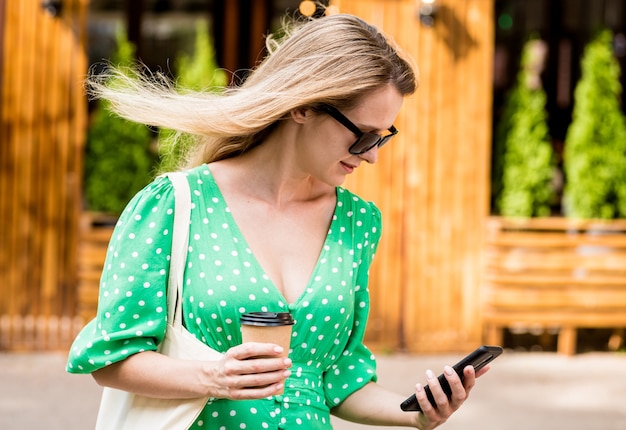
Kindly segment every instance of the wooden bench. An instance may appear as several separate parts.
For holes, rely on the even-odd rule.
[[[575,354],[577,345],[577,328],[615,328],[616,332],[610,343],[611,349],[618,349],[623,343],[623,329],[626,325],[626,221],[577,221],[561,218],[506,219],[493,217],[488,220],[485,248],[483,279],[483,310],[486,341],[492,344],[502,344],[504,328],[539,329],[555,330],[558,334],[557,349],[560,354]]]

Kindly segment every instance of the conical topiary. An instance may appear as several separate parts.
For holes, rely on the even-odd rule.
[[[564,168],[566,179],[564,194],[565,216],[579,218],[599,218],[608,219],[626,216],[626,126],[620,106],[621,87],[619,79],[620,67],[613,53],[611,31],[605,30],[586,46],[581,62],[581,78],[576,87],[574,94],[574,105],[572,122],[567,130],[564,152]]]
[[[516,83],[507,98],[502,118],[497,128],[494,152],[494,164],[492,180],[495,204],[497,212],[502,215],[519,217],[548,216],[551,212],[551,204],[555,201],[556,195],[553,184],[556,163],[547,124],[546,103],[546,96],[541,84],[540,74],[545,61],[546,47],[544,43],[538,40],[530,40],[525,44]]]

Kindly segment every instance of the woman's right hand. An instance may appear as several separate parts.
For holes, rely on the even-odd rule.
[[[284,349],[275,344],[265,343],[248,342],[229,349],[221,360],[217,362],[205,362],[203,375],[207,378],[204,382],[211,397],[231,399],[235,400],[264,398],[275,394],[283,388],[285,379],[291,374],[290,368],[292,364],[291,360],[282,356]]]
[[[146,396],[167,399],[194,398],[208,396],[216,398],[241,399],[258,399],[277,394],[283,386],[285,380],[290,374],[291,360],[282,356],[284,350],[276,344],[250,342],[236,346],[228,350],[219,361],[202,361],[173,359],[154,351],[146,351],[134,354],[123,360],[109,365],[91,374],[100,386],[115,388]]]

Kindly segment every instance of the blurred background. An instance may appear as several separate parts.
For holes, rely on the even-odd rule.
[[[108,115],[105,105],[87,100],[81,84],[87,73],[99,73],[106,62],[129,65],[140,60],[150,71],[163,73],[181,87],[205,90],[242,81],[264,54],[264,36],[280,29],[282,19],[342,12],[356,14],[382,29],[415,61],[420,71],[420,89],[405,104],[395,125],[402,131],[375,166],[367,166],[347,180],[346,187],[377,203],[383,213],[385,234],[371,274],[372,309],[366,340],[376,352],[425,354],[465,352],[484,342],[497,343],[513,350],[558,352],[567,355],[591,351],[623,351],[626,304],[626,130],[622,93],[626,55],[626,0],[363,0],[320,2],[282,0],[5,0],[0,3],[0,220],[0,351],[64,351],[80,328],[95,314],[99,274],[114,221],[128,200],[160,171],[174,166],[178,152],[167,145],[170,132],[133,124]]]

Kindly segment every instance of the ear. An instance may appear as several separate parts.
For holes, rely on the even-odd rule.
[[[293,109],[290,113],[292,119],[297,123],[302,124],[306,122],[311,116],[312,112],[309,108],[304,107],[300,107],[302,108]]]

